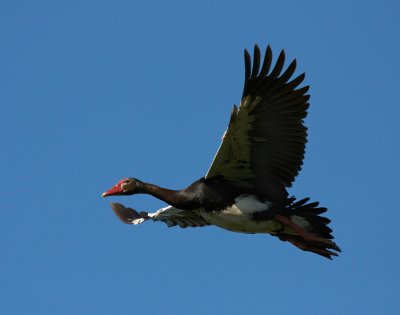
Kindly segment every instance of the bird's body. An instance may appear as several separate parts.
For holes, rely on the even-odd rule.
[[[249,54],[245,51],[246,70],[243,97],[239,108],[234,105],[228,128],[224,134],[223,140],[205,177],[180,190],[173,190],[164,188],[132,178],[124,178],[102,196],[115,195],[149,194],[170,204],[154,213],[140,212],[117,203],[112,203],[113,210],[124,223],[138,224],[150,219],[165,222],[168,226],[193,227],[212,225],[234,232],[247,233],[267,233],[289,242],[302,249],[330,258],[341,250],[332,240],[331,229],[326,225],[331,221],[319,215],[327,210],[319,206],[317,202],[310,203],[308,198],[298,201],[288,195],[286,188],[291,186],[303,163],[307,133],[303,120],[307,114],[309,95],[307,95],[308,87],[296,89],[304,78],[303,74],[290,81],[296,67],[294,60],[282,74],[285,57],[283,50],[271,72],[272,52],[268,45],[263,63],[261,67],[259,47],[255,45],[253,66]]]
[[[282,227],[282,225],[273,220],[272,203],[266,199],[249,193],[244,193],[241,188],[225,182],[223,178],[219,177],[210,179],[202,178],[195,182],[185,189],[180,190],[178,194],[185,202],[181,204],[178,200],[170,199],[167,201],[177,209],[189,210],[205,219],[208,223],[230,231],[246,233],[273,233],[279,231]],[[257,213],[263,213],[266,215],[270,211],[270,220],[257,220]],[[158,195],[162,199],[166,197]],[[190,202],[185,204],[188,200]]]

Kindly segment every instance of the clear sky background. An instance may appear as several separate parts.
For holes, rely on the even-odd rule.
[[[379,314],[398,313],[400,296],[399,245],[399,166],[400,154],[399,137],[400,5],[396,1],[121,1],[2,1],[0,5],[0,135],[1,139],[0,240],[0,314]],[[121,178],[130,176],[171,188],[182,188],[205,174],[226,128],[232,104],[240,102],[244,75],[243,48],[251,49],[256,42],[263,49],[270,43],[275,55],[284,47],[289,60],[298,58],[298,73],[307,72],[305,83],[311,85],[311,107],[306,123],[309,128],[309,138],[304,167],[290,193],[300,198],[308,196],[328,207],[336,240],[343,250],[342,256],[332,261],[307,253],[267,235],[245,235],[232,233],[213,227],[184,230],[150,222],[134,227],[122,224],[109,207],[109,201],[118,201],[137,209],[151,211],[165,204],[148,196],[101,198],[101,194]]]

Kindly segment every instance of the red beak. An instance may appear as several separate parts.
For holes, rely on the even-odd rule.
[[[121,185],[116,185],[110,189],[102,194],[102,197],[105,197],[115,195],[121,194],[123,191],[123,189],[119,186]]]

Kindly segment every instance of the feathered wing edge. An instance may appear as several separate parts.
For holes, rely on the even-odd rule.
[[[193,227],[201,227],[206,226],[211,224],[204,219],[204,218],[191,211],[186,211],[170,206],[162,208],[153,213],[143,212],[139,212],[131,208],[128,208],[123,205],[119,203],[110,203],[111,207],[114,212],[121,221],[127,224],[131,224],[136,225],[140,224],[148,220],[159,221],[166,223],[168,227],[179,226],[182,228]]]
[[[269,45],[266,50],[264,61],[261,65],[261,53],[257,44],[254,48],[254,59],[252,64],[250,54],[245,49],[245,82],[242,100],[239,109],[234,105],[228,128],[225,133],[221,144],[205,178],[221,175],[245,187],[249,185],[263,188],[269,183],[276,181],[289,188],[302,167],[307,137],[307,130],[303,120],[307,115],[309,104],[308,86],[297,89],[304,79],[304,74],[291,78],[296,68],[296,60],[292,61],[285,71],[282,71],[285,63],[285,54],[282,49],[274,66],[271,70],[272,60],[272,51]],[[268,188],[267,195],[271,194]]]
[[[307,129],[304,125],[304,119],[307,115],[309,97],[308,93],[309,86],[298,88],[305,78],[305,74],[292,78],[297,66],[296,60],[292,61],[287,68],[283,71],[286,57],[283,49],[280,53],[272,69],[272,50],[269,45],[266,47],[264,62],[261,64],[261,53],[259,47],[255,45],[252,65],[250,54],[245,49],[245,81],[241,106],[246,107],[248,114],[256,118],[249,133],[250,138],[257,139],[252,147],[253,167],[258,177],[266,177],[270,175],[277,179],[286,187],[290,187],[301,169],[303,162],[307,137]],[[268,173],[263,174],[268,168]]]

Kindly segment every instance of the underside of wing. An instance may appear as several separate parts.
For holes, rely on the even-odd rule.
[[[264,62],[260,68],[261,55],[257,44],[254,49],[254,60],[252,65],[249,53],[245,50],[245,84],[242,98],[239,109],[234,105],[227,131],[225,133],[220,147],[206,176],[208,178],[221,175],[228,180],[244,187],[254,188],[272,193],[278,186],[290,187],[300,170],[304,156],[307,139],[307,129],[304,125],[303,119],[307,116],[307,111],[309,104],[308,86],[296,89],[304,79],[304,73],[293,79],[291,78],[296,68],[295,59],[283,73],[285,58],[284,50],[280,54],[271,72],[272,56],[272,49],[268,46],[265,53]]]
[[[171,206],[159,209],[159,210],[153,213],[143,212],[139,212],[131,208],[128,208],[118,203],[111,203],[111,207],[114,212],[121,221],[127,224],[131,224],[136,225],[148,220],[159,221],[166,223],[169,227],[178,226],[182,228],[191,227],[200,227],[210,225],[203,217],[199,215],[192,211],[186,211],[175,208]]]

